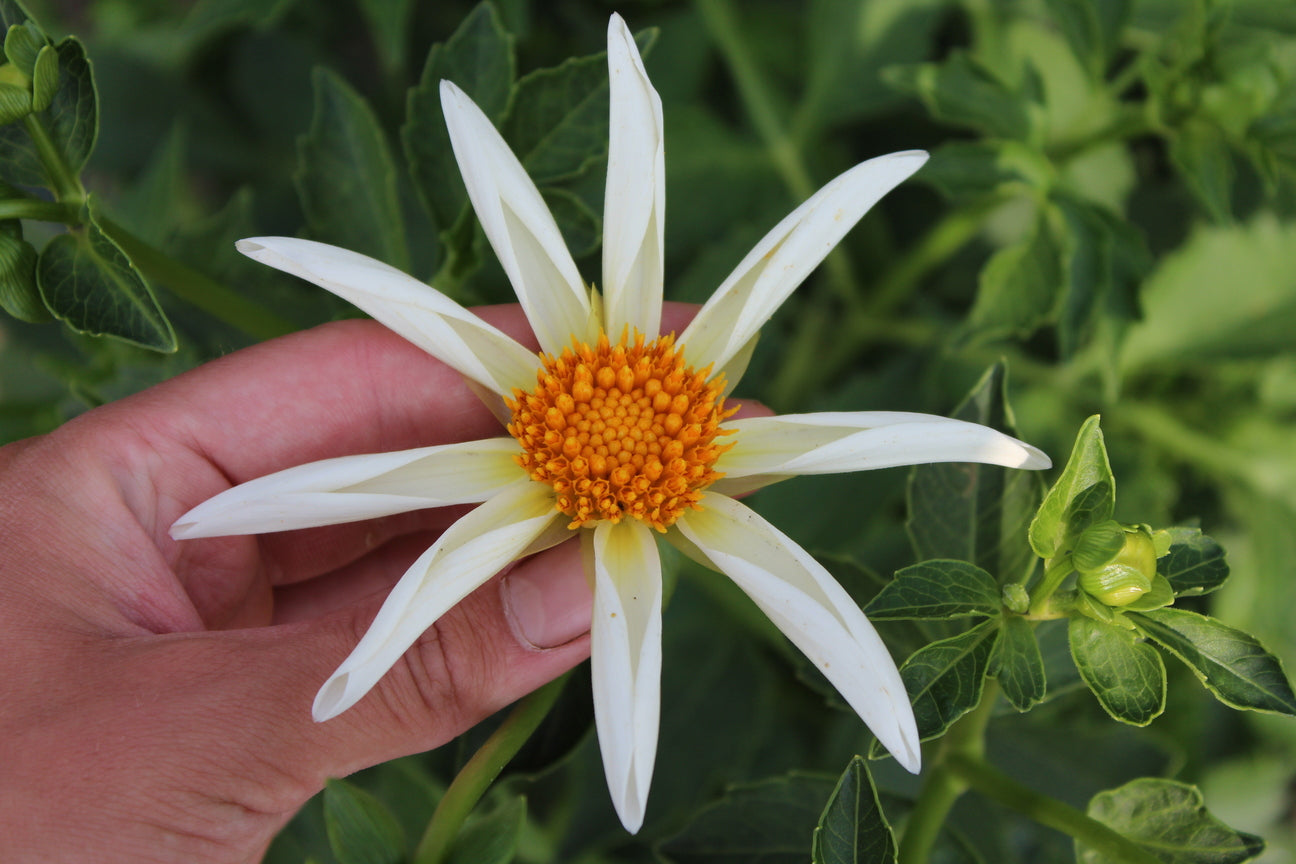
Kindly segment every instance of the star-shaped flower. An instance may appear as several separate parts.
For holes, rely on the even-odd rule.
[[[578,534],[586,548],[594,594],[591,646],[596,725],[613,802],[625,827],[633,833],[642,823],[656,749],[660,693],[662,581],[657,542],[662,537],[735,581],[828,678],[888,750],[911,772],[920,768],[919,738],[906,692],[891,656],[859,608],[814,558],[734,496],[795,475],[844,472],[939,461],[974,461],[1029,469],[1050,465],[1040,451],[985,427],[930,415],[884,412],[828,413],[733,419],[724,398],[741,375],[760,327],[874,202],[921,166],[927,154],[910,150],[870,159],[835,178],[771,230],[729,276],[679,337],[659,334],[663,288],[664,163],[661,107],[625,23],[613,15],[608,40],[611,105],[601,296],[584,283],[539,192],[484,114],[453,83],[441,82],[442,103],[450,137],[474,209],[543,349],[539,356],[425,284],[376,260],[335,247],[293,238],[255,238],[237,244],[245,255],[315,283],[350,301],[469,379],[506,426],[509,436],[406,451],[336,458],[288,469],[232,488],[184,514],[171,529],[175,538],[266,532],[333,524],[452,504],[480,504],[452,525],[405,573],[354,650],[319,691],[312,711],[321,722],[359,701],[430,625],[483,582],[513,561]]]

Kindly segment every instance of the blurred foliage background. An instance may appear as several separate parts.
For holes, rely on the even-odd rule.
[[[381,257],[468,303],[509,302],[512,293],[467,213],[434,98],[438,77],[491,87],[483,68],[504,75],[488,108],[545,193],[587,278],[597,274],[607,118],[601,52],[609,12],[619,10],[639,36],[667,121],[667,298],[701,302],[762,234],[821,184],[858,161],[897,149],[928,148],[932,162],[873,210],[768,326],[739,393],[785,411],[883,409],[951,413],[988,367],[1004,358],[1018,432],[1062,461],[1083,418],[1101,412],[1124,522],[1201,525],[1229,550],[1231,582],[1197,607],[1257,636],[1290,666],[1296,662],[1296,439],[1296,3],[1288,0],[621,0],[501,0],[493,5],[405,0],[101,0],[30,3],[28,9],[53,41],[75,35],[91,66],[59,69],[83,85],[74,116],[94,122],[77,191],[5,173],[0,218],[6,238],[0,323],[0,442],[43,432],[79,412],[271,335],[356,313],[330,295],[237,256],[232,241],[255,234],[305,235]],[[808,833],[849,756],[868,748],[862,723],[826,699],[800,662],[723,579],[688,569],[667,610],[661,746],[646,827],[629,839],[612,816],[590,727],[588,686],[570,683],[555,714],[483,806],[479,834],[511,837],[519,861],[756,861],[706,840],[718,819]],[[1147,773],[1197,782],[1222,820],[1269,840],[1265,861],[1292,858],[1296,729],[1287,718],[1229,712],[1205,695],[1181,666],[1171,669],[1168,712],[1146,731],[1115,725],[1077,685],[1062,636],[1050,664],[1050,702],[1026,716],[1005,709],[990,728],[994,762],[1022,781],[1081,807],[1094,793]],[[751,499],[755,507],[859,587],[912,562],[904,470],[786,482]],[[942,860],[1070,860],[1066,838],[969,795],[956,806]],[[485,732],[438,752],[379,767],[357,778],[415,838],[440,791]],[[272,847],[270,861],[346,860],[329,841],[324,812],[360,802],[335,790],[311,805]],[[88,277],[62,260],[97,230],[121,256]],[[886,760],[872,765],[884,799],[902,810],[915,782]],[[33,219],[33,200],[73,205],[72,215]],[[0,137],[5,160],[19,159],[16,132]],[[772,850],[761,861],[805,860]]]

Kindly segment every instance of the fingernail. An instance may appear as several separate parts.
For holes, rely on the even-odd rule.
[[[509,572],[501,583],[502,598],[508,616],[520,640],[540,649],[552,648],[566,643],[590,631],[592,610],[592,594],[584,574],[577,543],[569,542],[529,560]]]

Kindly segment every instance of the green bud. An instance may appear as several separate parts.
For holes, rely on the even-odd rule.
[[[1152,578],[1134,567],[1120,563],[1113,563],[1099,570],[1081,573],[1078,579],[1078,585],[1086,593],[1108,606],[1124,606],[1130,604],[1149,591],[1152,586]]]
[[[1076,540],[1072,554],[1072,561],[1077,570],[1081,572],[1096,571],[1115,560],[1126,542],[1126,529],[1119,523],[1112,520],[1106,520],[1092,525],[1083,531]]]
[[[6,58],[26,77],[31,77],[39,50],[47,43],[35,26],[28,23],[12,25],[5,34],[3,48]]]
[[[53,46],[45,45],[37,55],[32,77],[32,97],[33,111],[43,111],[49,108],[58,89],[59,71],[58,53]]]
[[[1004,606],[1012,612],[1018,614],[1024,614],[1028,611],[1030,603],[1028,592],[1021,583],[1010,583],[1004,586],[1002,593],[1002,599]]]
[[[1114,562],[1136,569],[1150,580],[1156,573],[1157,549],[1151,532],[1142,525],[1126,532],[1124,544]]]

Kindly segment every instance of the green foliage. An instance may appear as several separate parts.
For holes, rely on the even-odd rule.
[[[1164,779],[1140,778],[1119,788],[1097,794],[1089,803],[1088,812],[1093,818],[1129,837],[1160,860],[1172,864],[1237,864],[1254,859],[1263,851],[1264,845],[1260,838],[1230,828],[1211,815],[1205,806],[1200,791],[1192,785]],[[1081,864],[1114,864],[1115,858],[1100,853],[1077,841],[1076,854]]]
[[[1241,759],[1293,762],[1290,622],[1296,471],[1290,436],[1296,397],[1296,22],[1282,5],[1249,0],[1043,0],[1035,2],[671,0],[626,8],[666,116],[666,296],[703,301],[764,232],[832,176],[884,151],[926,146],[934,156],[918,175],[878,205],[765,329],[737,395],[782,410],[927,410],[990,426],[1070,458],[1051,474],[961,463],[792,481],[761,491],[750,503],[814,553],[868,615],[898,662],[926,745],[920,779],[859,754],[882,755],[856,716],[735,585],[685,569],[666,611],[662,733],[648,817],[638,837],[625,836],[605,800],[587,682],[577,679],[446,850],[450,861],[773,862],[1066,859],[1057,830],[1078,838],[1107,825],[1117,846],[1075,841],[1080,861],[1138,861],[1137,846],[1168,862],[1244,861],[1260,853],[1260,841],[1211,817],[1195,787],[1135,774],[1176,767],[1209,778],[1220,748],[1201,746],[1220,706],[1284,716],[1230,726],[1229,750]],[[356,312],[320,292],[240,258],[232,241],[267,232],[307,237],[377,256],[467,304],[514,299],[477,226],[443,125],[439,82],[450,79],[483,109],[535,179],[587,281],[597,281],[608,130],[604,3],[362,1],[352,5],[203,0],[184,9],[144,0],[96,0],[80,18],[39,24],[16,0],[0,0],[0,437],[16,440],[247,343]],[[497,721],[448,748],[330,785],[281,836],[267,861],[406,861],[439,796]],[[1219,806],[1242,829],[1282,834],[1254,813],[1281,812],[1283,783],[1275,779],[1263,807]],[[957,765],[996,761],[1027,790],[1010,793]],[[1165,653],[1188,666],[1208,692],[1173,674],[1167,702]],[[1102,788],[1085,813],[1050,822],[1058,798],[1081,803]]]
[[[324,817],[330,846],[339,864],[395,864],[404,858],[405,842],[399,823],[380,799],[360,788],[341,780],[329,780],[323,796]]]

